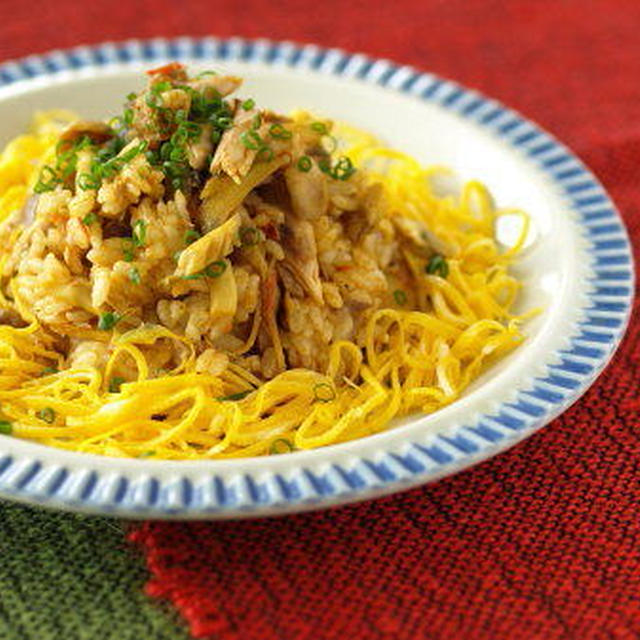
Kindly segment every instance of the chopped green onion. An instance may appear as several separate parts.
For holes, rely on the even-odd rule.
[[[137,458],[145,458],[154,456],[157,453],[154,451],[145,451],[137,455]]]
[[[270,136],[276,139],[290,139],[292,136],[292,132],[284,127],[281,123],[276,123],[270,126],[269,132]]]
[[[62,182],[57,173],[50,165],[46,165],[41,170],[38,182],[34,185],[34,193],[39,194],[55,189],[56,185]]]
[[[221,276],[225,272],[227,267],[227,263],[223,260],[219,260],[212,263],[206,267],[203,271],[205,276],[215,278]]]
[[[129,101],[133,101],[137,98],[137,94],[134,92],[132,92],[127,95],[127,100]]]
[[[36,417],[50,424],[54,422],[55,418],[55,411],[50,407],[46,407],[36,412]]]
[[[177,133],[185,139],[189,139],[193,140],[197,139],[200,135],[202,128],[199,124],[185,120],[178,125]]]
[[[88,173],[84,173],[79,176],[78,181],[78,185],[80,189],[85,190],[94,190],[98,189],[100,185],[100,181],[96,177]]]
[[[326,383],[317,383],[313,388],[314,396],[317,401],[326,403],[331,401],[336,398],[336,394],[334,388],[330,384]]]
[[[252,120],[251,127],[252,130],[256,130],[259,129],[262,124],[262,115],[258,112],[253,118]]]
[[[140,247],[144,246],[146,236],[147,222],[141,219],[135,222],[132,228],[132,239],[134,247]]]
[[[69,145],[69,141],[64,139],[61,139],[56,143],[55,150],[56,155],[62,154],[64,151]]]
[[[253,246],[259,243],[261,238],[261,233],[258,228],[252,227],[245,227],[241,228],[239,234],[241,242],[243,246]]]
[[[344,181],[351,177],[356,170],[351,161],[347,156],[341,156],[333,167],[328,159],[323,159],[319,162],[319,166],[322,171],[334,179]]]
[[[75,151],[79,151],[93,146],[94,144],[91,138],[87,135],[83,135],[78,139],[75,140],[72,147]]]
[[[310,128],[316,132],[321,134],[322,135],[327,135],[328,133],[328,129],[326,125],[323,123],[318,121],[316,122],[311,123]]]
[[[426,273],[433,275],[437,275],[443,278],[447,277],[449,273],[449,267],[445,258],[439,254],[435,254],[435,255],[431,257],[428,263],[425,268]]]
[[[244,131],[240,136],[240,140],[244,146],[248,149],[253,150],[258,150],[264,146],[264,142],[257,132],[253,131]]]
[[[103,330],[109,330],[113,328],[122,318],[119,314],[112,312],[106,312],[100,315],[98,323],[98,329]]]
[[[139,271],[136,267],[131,267],[128,272],[128,276],[130,281],[135,284],[139,285],[141,282],[141,277]]]
[[[190,245],[201,237],[201,235],[196,229],[190,229],[185,232],[184,236],[184,240],[185,244]]]
[[[405,305],[407,301],[407,296],[406,292],[400,289],[398,289],[393,292],[393,296],[397,304],[401,306]]]
[[[134,114],[133,110],[130,108],[126,108],[123,113],[123,120],[124,124],[128,127],[132,124],[133,120]]]
[[[62,181],[70,177],[76,169],[77,161],[77,148],[74,143],[68,150],[58,155],[56,162],[56,169],[59,173],[62,179]]]
[[[43,368],[40,374],[42,376],[44,376],[57,373],[59,372],[58,368],[49,366],[44,368]]]
[[[4,420],[0,420],[0,434],[7,435],[11,435],[12,431],[12,424],[8,421]]]
[[[219,116],[221,117],[217,117],[216,121],[215,121],[218,127],[222,129],[227,129],[231,127],[233,123],[233,121],[231,117],[227,116]]]
[[[98,220],[98,217],[96,213],[92,212],[90,212],[83,218],[82,222],[86,225],[88,226],[94,223]]]
[[[124,377],[115,376],[110,379],[108,389],[110,393],[119,393],[121,385],[126,381]]]
[[[227,267],[227,262],[223,260],[219,260],[212,263],[199,272],[186,276],[182,276],[182,279],[186,280],[199,279],[207,277],[216,278],[221,276],[225,271]]]
[[[156,83],[151,86],[151,92],[157,95],[173,88],[173,84],[169,81],[162,81]]]
[[[268,162],[274,157],[274,152],[269,146],[265,145],[258,149],[256,157],[257,159],[264,155],[264,160]]]
[[[342,156],[338,161],[331,172],[331,176],[335,179],[342,180],[346,180],[351,177],[356,170],[351,161],[348,157]]]
[[[134,259],[133,242],[132,238],[122,238],[122,249],[125,262],[132,262]]]
[[[269,451],[270,455],[282,454],[292,452],[294,448],[291,442],[284,438],[275,439],[271,444]]]
[[[242,104],[242,108],[246,111],[252,110],[255,105],[255,100],[251,99],[246,99]]]
[[[306,173],[310,171],[312,167],[312,160],[306,155],[299,158],[297,164],[297,168],[301,171]]]
[[[244,391],[216,398],[219,401],[238,401],[243,399],[249,395],[253,390],[249,389]]]
[[[141,141],[139,144],[129,149],[125,152],[109,161],[119,165],[117,171],[121,169],[124,164],[128,162],[134,158],[138,155],[145,152],[148,146],[146,141]]]

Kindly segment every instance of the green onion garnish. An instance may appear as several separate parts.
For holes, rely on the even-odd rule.
[[[248,149],[253,150],[258,150],[265,146],[263,141],[259,134],[254,130],[242,132],[240,136],[240,140],[244,146]]]
[[[258,160],[261,156],[265,156],[264,159],[266,161],[270,161],[274,156],[274,152],[269,146],[265,145],[258,149],[256,157]]]
[[[279,123],[274,123],[269,129],[269,135],[276,139],[290,139],[292,136],[292,132]]]
[[[157,95],[166,91],[172,89],[172,83],[169,81],[163,81],[155,83],[151,87],[151,92]]]
[[[82,222],[86,225],[88,226],[94,223],[98,220],[98,216],[94,212],[90,212],[83,218]]]
[[[322,402],[330,402],[336,398],[336,394],[334,388],[330,384],[326,383],[317,383],[313,388],[314,396],[317,401]]]
[[[223,260],[219,260],[212,263],[205,268],[203,272],[206,277],[210,277],[215,278],[221,276],[225,271],[227,267],[227,263]]]
[[[139,271],[136,267],[131,267],[128,272],[128,276],[130,281],[135,284],[139,285],[141,282],[141,277]]]
[[[0,420],[0,434],[7,435],[11,435],[12,431],[12,424],[8,421],[4,420]]]
[[[255,101],[252,99],[246,99],[242,104],[242,108],[246,111],[252,110],[255,105]]]
[[[297,167],[300,171],[305,172],[309,172],[312,167],[312,160],[306,155],[299,158],[297,162]]]
[[[100,315],[97,327],[101,330],[109,330],[113,328],[122,318],[119,314],[112,312],[106,312]]]
[[[222,129],[227,129],[231,127],[233,123],[233,121],[231,117],[227,116],[219,116],[215,121],[218,127]]]
[[[41,170],[38,182],[34,185],[34,193],[39,194],[53,190],[56,186],[62,182],[57,173],[50,165],[46,165]]]
[[[124,260],[127,262],[132,262],[134,259],[133,242],[132,238],[122,238],[122,248]]]
[[[210,264],[202,270],[196,273],[182,277],[182,279],[187,280],[199,279],[207,277],[216,278],[221,276],[225,272],[227,265],[226,261],[222,260],[218,260]]]
[[[98,189],[100,185],[100,181],[94,176],[88,173],[84,173],[79,176],[78,181],[78,185],[80,189],[85,190],[94,190]]]
[[[437,275],[443,278],[447,277],[449,273],[449,267],[445,258],[439,254],[435,254],[435,255],[431,257],[428,263],[425,268],[426,273],[433,275]]]
[[[58,368],[49,366],[44,368],[43,368],[40,374],[42,376],[44,376],[57,373],[59,372]]]
[[[333,167],[328,160],[323,160],[319,165],[321,170],[335,179],[344,181],[350,178],[356,170],[351,161],[347,156],[341,156]]]
[[[126,381],[123,377],[115,376],[110,379],[108,389],[110,393],[119,393],[121,385]]]
[[[397,304],[401,306],[405,305],[407,301],[407,296],[406,292],[400,289],[398,289],[393,292],[393,296]]]
[[[154,451],[146,451],[137,455],[137,458],[145,458],[154,456],[156,452]]]
[[[259,243],[261,238],[261,232],[257,228],[253,227],[245,227],[241,228],[239,233],[241,242],[243,246],[253,246]]]
[[[112,160],[118,161],[119,166],[118,171],[122,166],[122,165],[128,162],[134,158],[138,155],[143,153],[146,151],[148,144],[146,141],[141,141],[135,146],[129,149],[117,157]]]
[[[184,237],[184,241],[186,245],[190,245],[201,237],[201,235],[196,229],[190,229],[185,232]]]
[[[274,455],[288,453],[294,450],[292,443],[288,440],[284,438],[275,439],[271,444],[269,451],[270,455]]]
[[[50,407],[46,407],[36,412],[36,417],[50,424],[54,422],[55,418],[55,411]]]
[[[327,135],[328,131],[327,126],[323,123],[318,121],[316,122],[311,123],[310,128],[316,132],[322,135]]]
[[[144,246],[146,235],[147,224],[144,220],[140,219],[135,222],[132,228],[132,239],[134,247],[140,247]]]
[[[132,124],[133,120],[134,114],[133,110],[130,108],[126,108],[123,113],[123,121],[125,126],[128,127]]]

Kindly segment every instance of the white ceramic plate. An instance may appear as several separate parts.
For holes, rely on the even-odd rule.
[[[434,414],[403,419],[396,428],[361,440],[314,450],[264,458],[194,462],[115,459],[68,452],[0,435],[0,496],[62,508],[135,517],[171,518],[227,518],[277,514],[346,503],[387,494],[438,479],[503,451],[549,422],[582,395],[609,361],[625,330],[633,293],[633,267],[628,239],[622,221],[601,185],[571,152],[522,116],[483,96],[428,73],[335,50],[260,41],[181,38],[85,47],[0,65],[0,140],[2,144],[26,127],[34,110],[61,107],[72,109],[89,118],[101,118],[120,110],[124,95],[141,85],[140,70],[177,58],[199,70],[211,67],[246,77],[243,94],[282,112],[300,107],[365,128],[426,163],[446,164],[455,169],[461,179],[478,178],[488,185],[499,205],[525,208],[533,219],[533,232],[517,269],[525,285],[520,308],[543,307],[545,312],[527,324],[528,341],[479,380],[456,403]],[[507,222],[498,232],[507,240],[512,230]]]

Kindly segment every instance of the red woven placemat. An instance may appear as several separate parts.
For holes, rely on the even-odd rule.
[[[190,623],[193,636],[243,640],[361,639],[623,639],[640,638],[640,428],[637,403],[640,378],[640,324],[636,318],[616,360],[582,401],[544,430],[511,451],[451,479],[397,496],[328,512],[270,520],[205,524],[145,524],[133,535],[147,554],[153,577],[147,588],[150,594],[170,598]],[[84,7],[66,0],[53,3],[4,0],[0,34],[0,58],[92,41],[140,36],[213,33],[297,39],[368,52],[434,71],[479,88],[530,115],[573,147],[601,177],[620,207],[637,246],[640,242],[640,127],[637,116],[640,99],[640,5],[635,1],[432,1],[281,3],[142,2],[122,4],[97,0]]]

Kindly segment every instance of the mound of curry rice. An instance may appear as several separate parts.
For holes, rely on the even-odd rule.
[[[373,136],[300,112],[287,116],[262,109],[250,98],[233,98],[242,80],[209,72],[189,76],[184,66],[174,63],[149,71],[145,90],[127,95],[123,113],[107,122],[85,122],[66,112],[37,113],[32,132],[12,140],[0,156],[0,432],[59,447],[108,455],[182,459],[261,455],[337,443],[384,430],[394,418],[413,412],[431,412],[451,402],[487,367],[521,342],[520,320],[511,311],[521,285],[508,270],[527,234],[526,214],[518,242],[507,250],[495,241],[495,224],[500,215],[483,185],[471,181],[458,195],[436,196],[429,172],[409,157],[381,146]]]

